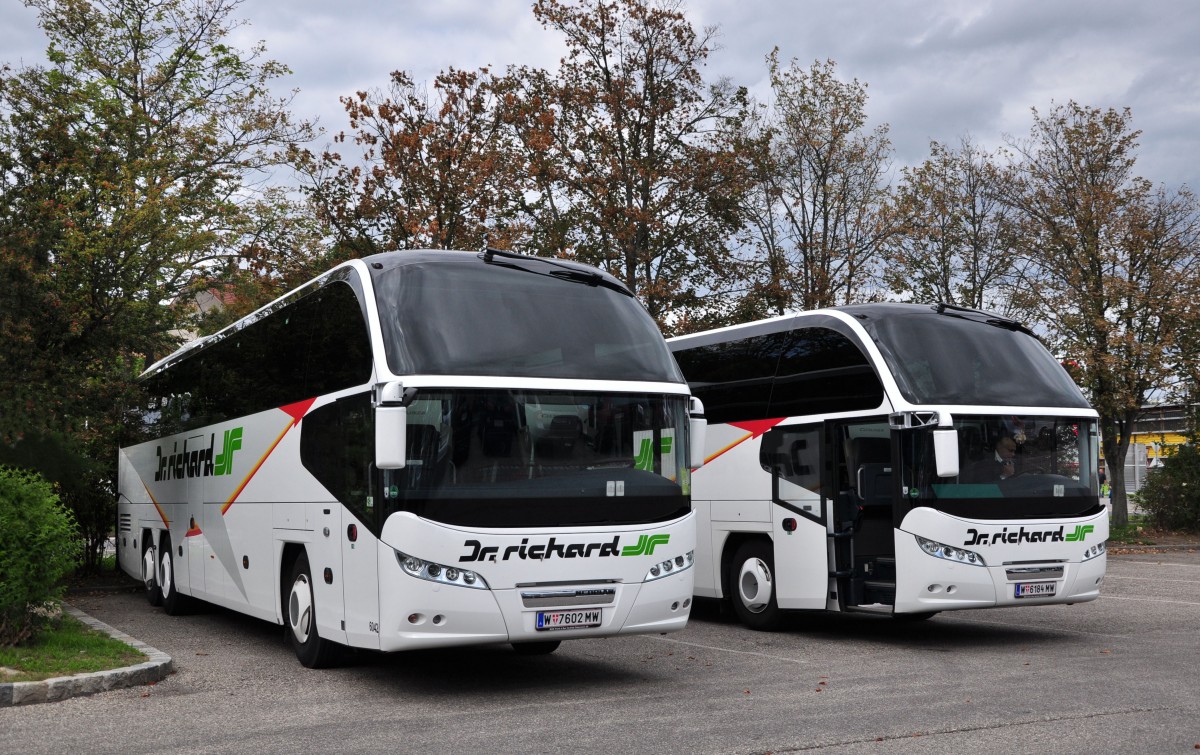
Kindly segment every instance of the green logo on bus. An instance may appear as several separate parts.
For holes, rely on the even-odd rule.
[[[641,441],[639,452],[635,460],[635,468],[644,471],[654,471],[654,455],[652,451],[652,439],[646,438]],[[672,438],[663,436],[660,440],[660,454],[665,455],[670,454],[672,447]]]
[[[231,474],[233,467],[233,456],[235,451],[240,449],[242,444],[243,427],[225,430],[222,453],[217,456],[215,462],[215,474],[219,476]]]
[[[1076,525],[1074,532],[1066,535],[1065,540],[1069,542],[1083,541],[1089,533],[1094,531],[1094,525]]]
[[[178,442],[174,443],[170,453],[165,453],[162,446],[156,447],[157,465],[154,478],[156,482],[188,478],[229,475],[233,470],[233,453],[241,448],[243,428],[239,427],[224,432],[222,451],[215,454],[215,434],[210,434],[210,440],[207,448],[190,446],[191,439],[185,440],[180,450]]]
[[[646,535],[642,534],[636,544],[629,546],[624,546],[621,551],[621,556],[630,556],[653,555],[655,548],[660,545],[665,545],[669,540],[670,535],[666,534]]]

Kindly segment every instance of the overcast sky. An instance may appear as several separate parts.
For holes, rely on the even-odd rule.
[[[931,139],[954,144],[966,133],[983,147],[995,147],[1004,135],[1027,136],[1033,107],[1044,113],[1052,103],[1073,100],[1092,107],[1131,107],[1135,127],[1143,131],[1136,172],[1171,189],[1185,184],[1200,191],[1200,2],[1183,0],[688,0],[683,7],[695,27],[718,26],[720,49],[710,58],[706,78],[725,76],[764,97],[767,93],[764,56],[777,45],[783,60],[798,59],[806,68],[814,59],[834,59],[842,77],[867,83],[870,125],[888,124],[898,166],[925,159]],[[279,88],[301,90],[292,107],[297,116],[315,118],[331,134],[346,127],[338,97],[362,89],[384,88],[390,71],[404,69],[423,82],[450,66],[462,69],[517,64],[554,68],[564,49],[559,36],[535,23],[528,0],[246,0],[234,13],[250,22],[233,39],[243,49],[262,39],[270,56],[290,66],[294,73]],[[0,63],[43,63],[46,44],[33,12],[15,0],[0,2]]]

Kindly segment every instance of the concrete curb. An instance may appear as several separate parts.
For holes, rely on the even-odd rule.
[[[148,658],[145,662],[122,668],[88,673],[33,682],[0,683],[0,707],[50,702],[116,689],[142,685],[160,681],[173,671],[173,662],[170,656],[135,639],[65,603],[62,608],[74,617],[89,626],[129,645],[145,654]]]

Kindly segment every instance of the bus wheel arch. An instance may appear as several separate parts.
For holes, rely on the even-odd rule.
[[[728,561],[726,583],[729,589],[728,594],[737,618],[748,627],[761,631],[771,631],[779,627],[781,614],[777,601],[772,541],[767,537],[750,537],[742,540],[732,549],[726,548],[733,555]]]
[[[157,548],[154,543],[154,534],[152,530],[147,529],[142,531],[142,579],[147,599],[151,606],[161,606],[163,597],[160,584],[157,576],[158,568]]]
[[[279,594],[279,620],[286,628],[288,624],[288,604],[290,592],[292,585],[292,573],[295,562],[301,553],[305,553],[304,545],[300,543],[285,542],[280,556],[278,584]]]
[[[337,644],[320,636],[316,619],[317,607],[309,562],[306,551],[301,547],[292,564],[288,589],[285,594],[286,610],[284,617],[287,637],[302,665],[309,668],[325,668],[333,665],[338,661],[339,649]]]

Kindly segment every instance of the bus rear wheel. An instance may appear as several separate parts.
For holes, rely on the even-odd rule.
[[[730,588],[734,611],[740,621],[750,628],[761,631],[772,631],[778,628],[782,616],[776,600],[772,546],[770,542],[756,539],[744,543],[738,547],[731,565],[728,583]]]
[[[338,645],[319,636],[315,615],[315,602],[310,568],[306,553],[302,551],[293,564],[290,593],[288,599],[286,617],[290,642],[301,664],[309,668],[325,668],[335,664],[339,654]]]
[[[145,533],[143,537],[142,572],[142,579],[147,599],[151,606],[158,606],[162,604],[163,596],[157,574],[158,567],[157,560],[157,550],[153,544],[153,535]]]

